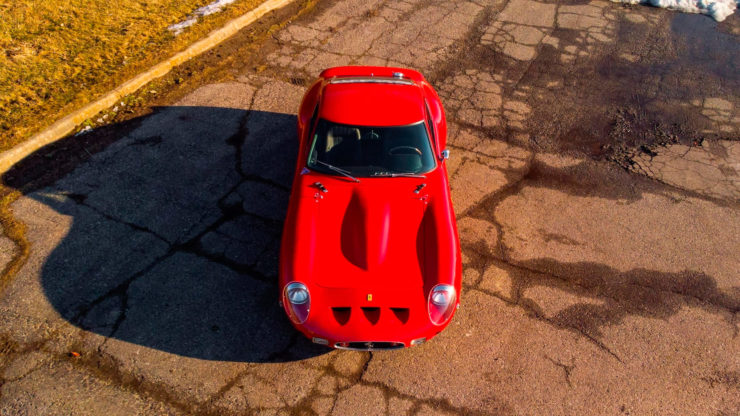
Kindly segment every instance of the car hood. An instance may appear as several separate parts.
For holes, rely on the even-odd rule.
[[[449,200],[434,197],[439,186],[436,175],[429,175],[425,178],[362,178],[359,184],[344,178],[310,173],[299,177],[294,185],[299,187],[294,194],[289,214],[295,220],[286,222],[286,233],[288,238],[284,240],[283,255],[290,258],[289,272],[292,276],[289,280],[299,280],[326,288],[359,289],[365,291],[393,289],[404,292],[415,289],[428,288],[440,281],[447,281],[454,278],[457,243],[450,232],[440,234],[440,227],[449,229],[450,218],[440,218],[440,213],[435,204],[444,203],[449,207]],[[320,182],[327,192],[322,192],[316,182]],[[419,193],[414,192],[421,184],[425,185]],[[451,221],[454,228],[454,215]]]

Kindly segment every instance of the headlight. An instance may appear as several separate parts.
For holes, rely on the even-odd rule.
[[[302,284],[298,283],[294,283],[287,286],[287,297],[289,302],[293,304],[303,304],[309,301],[309,295],[307,289]]]
[[[441,325],[448,321],[454,311],[454,306],[456,302],[456,292],[453,286],[446,284],[439,284],[432,288],[429,295],[428,304],[428,311],[431,322],[436,325]]]
[[[284,299],[283,304],[286,311],[291,320],[297,324],[301,324],[305,322],[308,316],[310,308],[310,295],[308,289],[304,284],[297,282],[292,282],[285,286],[283,295]]]

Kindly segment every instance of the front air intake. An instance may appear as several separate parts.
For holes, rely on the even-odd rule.
[[[386,350],[391,350],[404,348],[405,346],[403,342],[338,342],[333,346],[338,349],[353,350],[365,351]]]

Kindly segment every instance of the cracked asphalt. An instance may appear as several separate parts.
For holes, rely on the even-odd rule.
[[[279,30],[222,82],[208,83],[146,115],[105,129],[116,140],[93,154],[82,148],[74,168],[42,186],[29,186],[21,168],[3,179],[24,193],[11,207],[16,220],[24,224],[31,252],[19,272],[8,278],[0,304],[0,414],[202,414],[469,415],[528,414],[740,414],[740,74],[740,18],[733,16],[720,25],[705,17],[585,0],[410,1],[323,1]],[[277,304],[277,254],[296,155],[295,114],[306,85],[325,67],[348,64],[398,65],[420,69],[438,90],[448,113],[451,186],[464,255],[462,305],[450,326],[430,342],[407,350],[375,353],[332,351],[311,344],[292,329]],[[11,239],[0,235],[0,263],[8,265],[19,252]],[[68,157],[41,149],[34,161]]]

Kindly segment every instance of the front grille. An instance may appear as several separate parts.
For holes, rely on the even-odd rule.
[[[400,342],[375,342],[370,341],[366,342],[340,342],[335,344],[335,348],[339,349],[354,350],[368,351],[383,350],[389,350],[400,349],[405,347],[404,343]]]

